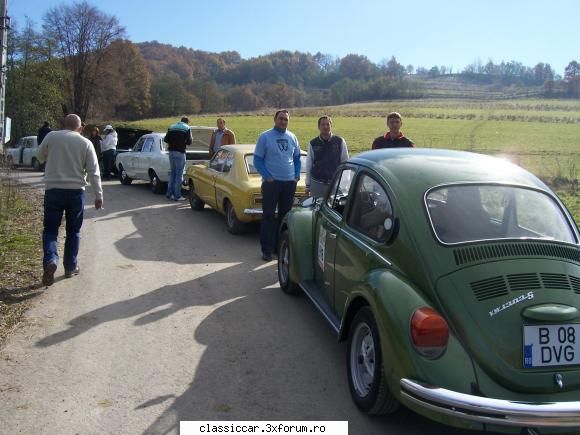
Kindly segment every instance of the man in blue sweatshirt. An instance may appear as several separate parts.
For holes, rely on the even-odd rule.
[[[279,225],[281,221],[292,206],[297,183],[300,178],[301,163],[299,142],[295,135],[287,129],[289,118],[288,110],[278,110],[274,117],[274,127],[262,133],[258,138],[254,153],[254,164],[262,177],[263,210],[260,234],[260,240],[263,260],[268,261],[272,260],[272,255],[275,250]],[[278,214],[276,219],[276,206],[278,210]]]

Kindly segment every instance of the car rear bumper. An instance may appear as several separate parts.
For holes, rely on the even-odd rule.
[[[432,411],[460,419],[502,426],[535,427],[580,427],[580,401],[568,402],[545,402],[541,403],[523,402],[489,398],[460,393],[445,389],[432,386],[416,381],[403,378],[400,382],[402,399],[428,411]]]
[[[261,209],[253,208],[248,208],[244,209],[244,214],[250,216],[260,216],[263,214],[263,210],[260,208]]]

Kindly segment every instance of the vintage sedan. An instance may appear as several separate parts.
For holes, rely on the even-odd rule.
[[[38,145],[36,136],[28,136],[20,138],[15,148],[7,148],[6,153],[6,159],[7,163],[10,167],[23,166],[31,167],[36,171],[42,170],[43,166],[37,158]]]
[[[262,210],[261,178],[253,163],[254,144],[223,145],[208,163],[199,165],[193,165],[186,170],[185,182],[189,189],[189,199],[192,210],[203,210],[206,204],[225,215],[228,231],[233,234],[239,234],[245,232],[247,223],[261,220]],[[306,199],[304,176],[302,176],[297,186],[294,204],[299,205],[302,200]],[[302,173],[305,169],[306,154],[302,153]]]
[[[170,166],[167,145],[164,141],[165,133],[151,133],[140,136],[133,148],[126,152],[118,153],[115,162],[115,167],[117,168],[120,182],[124,185],[130,185],[134,179],[149,181],[153,192],[158,194],[165,193],[170,173]],[[193,142],[186,150],[186,168],[196,162],[208,160],[209,139],[213,130],[208,127],[191,127]],[[202,140],[207,138],[207,144]]]
[[[545,184],[524,169],[500,159],[466,152],[420,149],[390,149],[361,153],[340,167],[327,198],[306,207],[292,210],[281,224],[278,270],[281,289],[288,293],[305,292],[347,345],[347,374],[353,400],[362,411],[371,414],[392,414],[400,403],[429,418],[463,428],[521,433],[580,429],[580,236],[577,226],[563,204]]]

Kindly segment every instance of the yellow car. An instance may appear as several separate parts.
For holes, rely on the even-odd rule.
[[[210,206],[226,216],[226,224],[229,232],[233,234],[239,234],[245,231],[246,224],[261,219],[262,209],[261,177],[253,163],[254,144],[223,145],[209,162],[201,165],[193,165],[187,169],[185,180],[189,189],[189,200],[191,208],[198,211],[203,210],[206,204]],[[303,175],[297,185],[294,205],[299,205],[307,196],[305,192],[305,179],[306,155],[303,151],[301,158]]]

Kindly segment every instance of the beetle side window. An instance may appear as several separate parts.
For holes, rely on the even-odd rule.
[[[234,159],[233,153],[232,153],[228,151],[227,153],[223,167],[223,172],[229,172],[231,169],[233,165]]]
[[[370,176],[363,174],[360,177],[353,195],[352,204],[347,223],[352,227],[375,240],[382,242],[386,241],[394,222],[392,206],[386,192],[380,184]]]
[[[343,215],[348,199],[348,195],[355,172],[352,168],[345,168],[341,173],[336,176],[331,188],[330,188],[328,197],[326,202],[328,206],[341,215]]]

